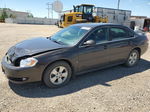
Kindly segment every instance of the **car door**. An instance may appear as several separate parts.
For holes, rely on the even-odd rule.
[[[115,63],[119,62],[118,63],[126,60],[131,50],[130,42],[132,38],[131,36],[130,38],[129,31],[127,29],[120,27],[110,27],[109,30],[109,37],[111,41],[110,42],[107,47],[108,49],[109,54],[110,58],[109,58],[110,63]]]
[[[106,27],[102,28],[98,28],[96,29],[91,33],[90,33],[82,43],[80,47],[79,45],[78,60],[78,64],[79,62],[78,66],[79,72],[81,72],[85,70],[90,70],[104,65],[108,63],[108,53],[107,49],[108,35],[108,28]],[[89,46],[84,45],[84,41],[85,42],[89,40],[93,40],[95,41],[95,45]]]

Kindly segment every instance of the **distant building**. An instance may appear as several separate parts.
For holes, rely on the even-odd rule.
[[[3,10],[5,10],[9,18],[10,16],[11,18],[11,16],[15,18],[26,18],[31,14],[27,12],[15,11],[10,9],[4,8],[6,9],[0,9],[0,16],[2,14]]]
[[[0,9],[0,17],[5,9],[5,11],[8,17],[5,17],[3,21],[0,19],[0,22],[10,23],[23,24],[34,24],[49,25],[53,25],[57,23],[58,19],[41,18],[33,17],[33,15],[31,13],[19,11],[16,11],[6,8],[2,9]]]

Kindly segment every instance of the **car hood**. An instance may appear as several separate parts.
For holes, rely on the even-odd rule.
[[[52,41],[48,38],[38,37],[40,38],[35,38],[28,40],[23,41],[10,48],[7,53],[7,56],[8,54],[11,59],[12,57],[12,61],[16,59],[15,58],[26,56],[30,56],[35,54],[48,51],[52,51],[57,49],[61,49],[67,47],[66,45],[62,45],[54,42]]]

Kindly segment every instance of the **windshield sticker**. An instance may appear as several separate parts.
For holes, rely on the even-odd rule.
[[[89,27],[81,27],[81,29],[88,30],[92,29]]]

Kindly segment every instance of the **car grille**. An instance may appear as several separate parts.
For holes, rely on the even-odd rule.
[[[13,64],[15,59],[16,59],[17,56],[15,52],[16,50],[16,48],[15,47],[11,47],[8,51],[5,56],[5,61],[9,64]]]

